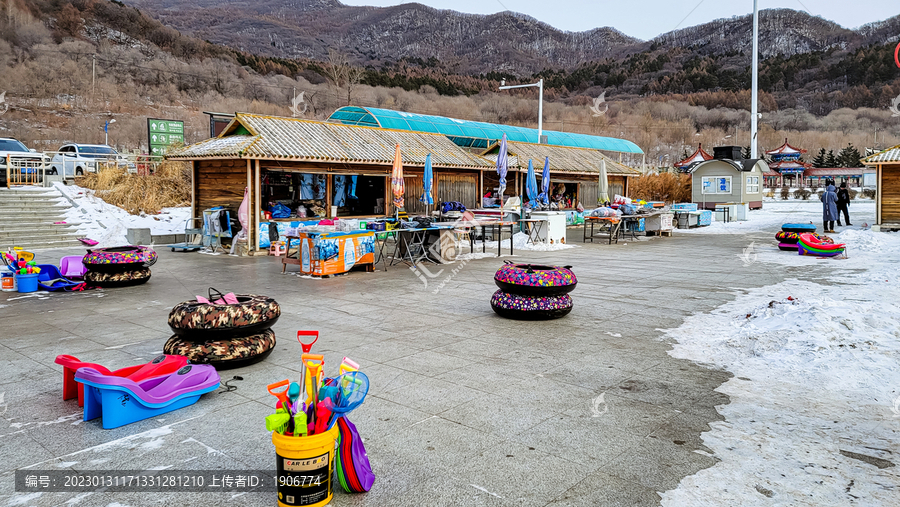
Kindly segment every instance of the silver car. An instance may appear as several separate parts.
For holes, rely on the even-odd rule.
[[[48,174],[81,175],[87,172],[97,172],[98,164],[114,164],[119,167],[130,169],[133,164],[111,147],[107,145],[83,144],[68,144],[61,147],[51,160]]]

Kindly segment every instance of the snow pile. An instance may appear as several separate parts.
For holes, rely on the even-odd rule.
[[[897,270],[900,253],[900,235],[849,230],[835,236],[835,241],[847,243],[858,254],[846,261],[828,261],[834,285],[794,280],[746,292],[711,313],[690,316],[682,326],[666,333],[678,342],[670,354],[725,369],[736,375],[717,390],[730,396],[731,404],[717,408],[727,421],[713,423],[702,440],[722,462],[682,480],[678,488],[663,494],[663,506],[741,505],[852,505],[856,498],[869,505],[900,505],[900,466],[900,445],[900,307],[894,304],[900,297]],[[815,259],[782,252],[786,260]]]
[[[172,234],[183,234],[186,222],[190,215],[190,207],[164,208],[159,215],[132,215],[120,208],[109,204],[94,195],[93,191],[78,186],[55,183],[55,188],[70,199],[75,205],[66,212],[67,221],[81,224],[76,226],[79,235],[100,241],[99,247],[117,246],[127,244],[126,233],[128,228],[150,228],[153,235]]]
[[[774,235],[784,223],[813,223],[822,231],[822,204],[816,199],[808,201],[784,201],[764,202],[762,209],[749,211],[748,220],[742,221],[719,222],[714,220],[710,226],[687,229],[678,229],[676,233],[701,234],[739,234],[771,231]],[[854,201],[850,207],[851,218],[855,227],[861,227],[863,223],[874,224],[875,205],[874,201]]]

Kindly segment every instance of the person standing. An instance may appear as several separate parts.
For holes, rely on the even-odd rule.
[[[820,198],[823,204],[823,218],[825,233],[834,233],[834,226],[837,215],[837,197],[834,185],[830,183]]]
[[[850,197],[846,182],[841,182],[840,188],[837,192],[837,201],[836,205],[837,209],[837,225],[841,226],[841,214],[842,212],[847,226],[852,226],[850,221],[848,208],[850,203]]]

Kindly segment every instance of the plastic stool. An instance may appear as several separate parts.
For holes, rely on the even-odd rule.
[[[270,253],[273,255],[277,257],[281,256],[284,252],[285,250],[284,245],[280,242],[276,242],[271,245]]]

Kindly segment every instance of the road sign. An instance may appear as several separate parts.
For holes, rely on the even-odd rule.
[[[164,155],[168,148],[174,144],[184,144],[184,122],[177,120],[153,119],[148,117],[148,138],[151,155]]]

